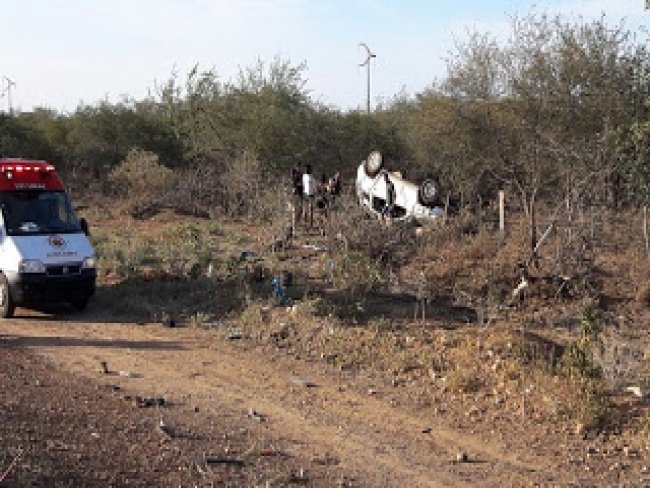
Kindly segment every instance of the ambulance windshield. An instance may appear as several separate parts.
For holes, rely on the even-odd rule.
[[[73,210],[66,193],[62,191],[34,190],[22,190],[20,191],[12,191],[0,192],[0,203],[7,233],[9,235],[49,234],[54,233],[73,233],[81,231],[79,222]]]

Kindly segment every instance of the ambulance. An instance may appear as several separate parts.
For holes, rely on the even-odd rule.
[[[84,219],[78,219],[54,166],[46,161],[19,159],[0,159],[0,316],[6,318],[14,316],[16,306],[27,306],[38,307],[54,303],[67,303],[77,310],[83,310],[95,291],[97,270],[95,254],[88,238],[88,226]]]

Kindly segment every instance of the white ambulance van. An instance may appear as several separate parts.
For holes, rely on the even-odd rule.
[[[19,159],[0,159],[0,317],[12,317],[16,306],[40,306],[52,303],[68,303],[78,310],[83,310],[94,293],[96,282],[96,261],[93,249],[87,237],[88,228],[86,222],[77,218],[61,181],[53,165],[47,162]]]

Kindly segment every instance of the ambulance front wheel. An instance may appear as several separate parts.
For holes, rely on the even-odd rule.
[[[88,296],[84,296],[74,299],[71,303],[72,307],[77,311],[81,312],[82,311],[87,307],[90,297]]]
[[[4,274],[0,274],[0,317],[4,318],[8,318],[13,317],[15,310],[15,305],[11,295],[9,283],[7,279]]]

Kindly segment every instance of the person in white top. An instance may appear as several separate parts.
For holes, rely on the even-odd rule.
[[[303,185],[303,190],[306,202],[304,215],[305,222],[309,222],[309,227],[313,227],[313,220],[314,204],[316,192],[316,184],[311,165],[307,164],[302,177]]]

